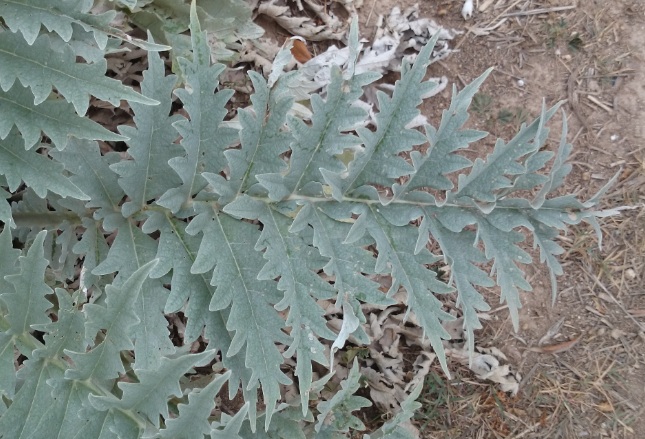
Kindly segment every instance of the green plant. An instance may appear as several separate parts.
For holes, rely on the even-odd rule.
[[[564,18],[560,18],[556,20],[550,20],[544,23],[544,32],[546,39],[546,43],[547,47],[551,48],[555,46],[560,39],[567,31],[569,26],[567,22]]]
[[[24,12],[9,14],[18,5],[43,5],[42,1],[1,1],[0,14],[9,29],[0,33],[0,192],[7,201],[0,203],[0,386],[0,438],[107,437],[340,437],[364,425],[353,413],[371,402],[354,394],[361,384],[357,357],[336,395],[323,401],[319,395],[332,373],[314,381],[312,363],[328,367],[336,349],[342,349],[349,336],[370,343],[360,324],[365,322],[364,304],[388,304],[400,288],[407,293],[407,305],[425,331],[443,367],[448,374],[442,340],[449,336],[440,323],[451,319],[439,297],[456,292],[471,350],[480,323],[476,313],[490,308],[476,288],[498,285],[517,326],[520,290],[531,290],[518,265],[531,263],[531,256],[518,246],[528,233],[550,271],[555,295],[555,276],[561,273],[555,237],[570,224],[596,221],[595,205],[603,191],[585,203],[570,195],[546,197],[559,188],[572,167],[564,163],[572,147],[566,142],[566,118],[557,154],[542,149],[548,139],[545,124],[556,113],[557,105],[526,126],[508,143],[498,140],[492,154],[473,163],[456,153],[487,134],[463,128],[468,119],[467,109],[488,72],[454,95],[437,129],[427,124],[423,132],[405,127],[418,113],[417,107],[436,84],[423,81],[433,44],[424,47],[413,66],[405,66],[390,98],[382,93],[373,131],[362,126],[368,115],[355,103],[378,74],[353,72],[359,46],[356,26],[350,34],[350,62],[344,71],[335,67],[324,95],[311,95],[311,122],[289,115],[298,72],[284,73],[279,61],[267,80],[252,71],[252,108],[239,110],[240,131],[223,124],[232,91],[220,88],[217,79],[225,66],[210,63],[211,51],[200,28],[195,7],[191,9],[191,52],[177,60],[180,76],[167,75],[159,55],[150,51],[140,94],[105,76],[103,57],[76,63],[73,51],[82,40],[101,52],[107,45],[87,0],[57,2],[40,21],[53,34],[38,28]],[[134,126],[121,126],[115,135],[85,117],[90,95],[116,103],[127,99],[134,113]],[[401,426],[416,411],[420,385],[413,390],[397,415],[369,437],[410,437]],[[234,415],[211,413],[224,382],[230,399],[239,391],[246,401]],[[330,299],[343,311],[343,326],[338,334],[328,328],[320,301]],[[96,140],[127,141],[129,157],[101,153]],[[430,266],[444,258],[452,277],[443,283]],[[280,388],[298,377],[299,397],[286,400]],[[373,275],[391,275],[392,287],[383,294]],[[180,335],[169,334],[167,317],[186,324]],[[170,113],[173,93],[181,102],[188,117]],[[209,366],[202,379],[191,381],[191,368]],[[430,239],[440,246],[441,257],[427,250]],[[350,151],[347,167],[338,157]],[[144,47],[160,50],[154,43],[137,42]],[[413,149],[429,142],[425,154]],[[290,56],[287,46],[277,59]]]
[[[477,92],[474,96],[472,100],[472,110],[479,114],[483,115],[489,112],[492,106],[493,101],[491,96],[482,92]]]
[[[521,125],[529,120],[530,116],[529,112],[525,108],[519,107],[511,109],[507,108],[503,108],[498,111],[497,115],[497,119],[500,123],[505,124],[512,124],[517,127],[520,127]]]

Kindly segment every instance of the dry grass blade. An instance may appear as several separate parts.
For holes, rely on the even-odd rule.
[[[567,6],[563,6],[550,8],[542,8],[531,10],[525,11],[521,11],[503,14],[502,17],[508,17],[525,16],[536,15],[549,14],[555,12],[560,12],[568,10],[575,9],[577,5],[571,5]]]
[[[555,354],[563,352],[569,350],[579,342],[582,336],[580,335],[573,339],[560,343],[552,345],[536,347],[529,348],[529,351],[533,352],[551,354]]]
[[[539,340],[538,345],[542,346],[546,344],[557,335],[565,320],[564,316],[552,326],[543,337]]]

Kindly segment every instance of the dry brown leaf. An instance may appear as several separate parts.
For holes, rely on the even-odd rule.
[[[609,413],[614,411],[613,405],[608,402],[604,402],[597,405],[596,408],[600,411],[604,413]]]
[[[529,348],[529,351],[541,353],[554,354],[564,352],[570,349],[578,343],[581,339],[581,335],[570,340],[557,344],[545,346]]]

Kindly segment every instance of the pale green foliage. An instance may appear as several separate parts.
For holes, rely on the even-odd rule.
[[[59,149],[64,149],[70,135],[79,138],[95,140],[99,139],[108,140],[125,140],[126,138],[111,132],[87,118],[79,116],[75,113],[72,105],[61,100],[49,99],[37,105],[34,104],[33,96],[27,89],[16,84],[7,92],[0,92],[2,103],[0,107],[0,138],[6,138],[11,129],[15,125],[21,133],[28,150],[41,139],[41,131],[52,139],[53,144]]]
[[[64,97],[74,105],[75,109],[80,115],[84,115],[88,107],[90,94],[118,106],[120,100],[125,99],[150,105],[158,103],[153,99],[144,97],[115,80],[104,76],[106,65],[106,61],[89,64],[75,63],[75,55],[70,47],[65,46],[62,53],[52,50],[49,36],[43,35],[37,38],[33,45],[29,45],[20,35],[4,31],[0,40],[0,85],[3,91],[8,91],[18,78],[22,85],[29,87],[34,95],[34,103],[39,104],[46,100],[54,87]]]
[[[360,387],[359,381],[360,377],[359,368],[357,359],[355,359],[352,367],[347,378],[341,382],[341,389],[328,401],[320,402],[317,407],[319,413],[317,419],[318,421],[315,427],[315,431],[322,437],[328,436],[334,432],[348,432],[351,430],[364,430],[365,426],[362,421],[353,415],[352,412],[371,405],[371,402],[365,398],[353,395]]]
[[[556,154],[547,151],[547,124],[559,106],[546,109],[507,143],[499,139],[490,155],[473,163],[458,153],[487,134],[465,128],[470,102],[489,72],[454,94],[438,128],[408,129],[422,101],[437,85],[424,79],[433,44],[423,48],[413,66],[405,66],[391,97],[381,93],[373,129],[363,126],[368,114],[355,103],[378,74],[354,74],[358,43],[357,28],[350,35],[351,60],[344,70],[335,66],[324,93],[310,96],[311,121],[290,115],[299,72],[284,73],[279,62],[268,80],[251,71],[252,107],[238,111],[241,131],[223,124],[232,92],[218,84],[224,65],[211,63],[211,49],[197,17],[211,30],[228,23],[219,41],[230,45],[240,33],[252,33],[247,5],[224,0],[191,8],[181,0],[118,1],[168,43],[184,42],[175,59],[176,75],[167,75],[161,56],[150,51],[140,94],[105,75],[104,50],[114,38],[127,38],[109,25],[113,12],[93,16],[91,0],[0,0],[0,15],[8,28],[0,31],[0,196],[0,221],[0,435],[2,439],[68,437],[107,438],[210,438],[293,437],[339,438],[365,428],[356,413],[371,402],[355,394],[363,383],[357,360],[333,396],[320,398],[333,376],[334,353],[350,339],[367,344],[365,305],[395,304],[394,295],[400,291],[448,374],[442,341],[450,337],[441,324],[453,318],[443,305],[452,296],[462,313],[471,350],[481,311],[490,309],[477,287],[498,286],[516,325],[521,291],[531,291],[520,266],[533,263],[522,245],[528,234],[550,271],[555,295],[555,276],[562,273],[555,238],[571,224],[587,221],[597,227],[595,206],[604,189],[586,203],[558,193],[569,170],[566,118]],[[84,116],[92,96],[117,104],[126,99],[135,116],[132,124],[112,133]],[[418,386],[391,419],[369,438],[410,438],[403,425],[417,408]],[[240,393],[245,401],[234,414],[221,413],[214,400],[226,382],[230,400]],[[328,326],[322,301],[333,301],[344,317],[339,335]],[[96,140],[127,142],[128,154],[102,153]],[[299,395],[286,400],[285,389],[296,377]],[[376,279],[391,276],[390,291],[382,292]],[[171,114],[173,97],[184,106],[185,115]],[[450,279],[437,277],[439,265],[450,266]],[[160,50],[157,43],[134,41],[141,47]],[[191,29],[189,42],[172,31]],[[192,381],[188,375],[199,366],[200,378]],[[432,254],[428,242],[436,243],[441,254]],[[321,369],[331,372],[316,380]]]
[[[263,35],[263,29],[252,21],[252,11],[245,1],[235,0],[196,0],[196,10],[199,20],[212,37],[210,47],[205,47],[205,51],[211,52],[219,59],[229,60],[235,58],[235,51],[241,49],[240,39],[256,39]],[[190,38],[183,33],[190,28],[190,8],[188,2],[181,0],[118,0],[132,11],[129,15],[132,22],[137,25],[150,31],[156,40],[174,47],[171,55],[173,66],[173,71],[177,71],[179,59],[186,56],[192,49]]]

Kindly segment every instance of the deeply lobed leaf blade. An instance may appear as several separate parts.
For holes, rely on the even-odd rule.
[[[109,102],[117,107],[122,99],[147,105],[157,105],[158,101],[141,95],[118,81],[105,76],[106,61],[89,64],[77,63],[71,48],[65,46],[61,54],[51,49],[49,37],[45,35],[39,36],[33,45],[29,45],[20,35],[4,31],[0,40],[0,86],[6,93],[18,78],[24,86],[29,86],[34,96],[34,104],[38,105],[47,99],[53,87],[73,105],[79,115],[84,115],[88,109],[90,95]]]

